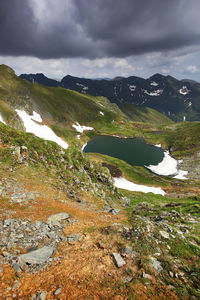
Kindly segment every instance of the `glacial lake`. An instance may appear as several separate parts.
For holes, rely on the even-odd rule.
[[[90,152],[103,154],[123,160],[129,164],[135,166],[142,166],[157,165],[163,160],[164,156],[164,151],[160,148],[147,143],[143,139],[139,138],[121,138],[110,136],[97,136],[89,141],[83,150],[86,154]]]

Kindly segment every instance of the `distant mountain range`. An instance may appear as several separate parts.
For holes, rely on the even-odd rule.
[[[132,103],[138,106],[143,106],[153,108],[175,121],[181,121],[185,120],[192,121],[196,121],[200,120],[200,83],[190,80],[185,79],[183,80],[178,80],[170,76],[164,76],[160,74],[156,74],[147,79],[133,76],[127,78],[121,77],[117,77],[111,80],[105,79],[88,79],[75,77],[68,75],[63,78],[60,82],[49,78],[42,74],[21,74],[20,77],[33,83],[37,83],[54,87],[59,86],[85,94],[89,94],[93,96],[103,96],[109,99],[109,101],[118,104],[120,106],[125,103]]]

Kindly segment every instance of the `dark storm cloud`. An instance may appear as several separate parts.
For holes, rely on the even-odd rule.
[[[83,57],[93,58],[102,57],[123,57],[133,55],[148,53],[154,51],[166,51],[199,44],[200,40],[200,20],[199,16],[200,6],[200,0],[168,0],[166,1],[156,0],[61,0],[8,0],[0,2],[0,39],[1,43],[0,52],[1,55],[12,55],[16,56],[23,55],[34,56],[42,58]]]
[[[31,45],[33,44],[34,36],[33,31],[34,33],[34,28],[35,24],[33,19],[33,15],[32,11],[25,1],[21,0],[17,1],[13,0],[0,1],[0,53],[4,55],[22,55],[31,52]]]

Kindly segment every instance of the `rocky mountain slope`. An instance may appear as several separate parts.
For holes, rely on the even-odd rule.
[[[200,278],[199,267],[200,244],[199,237],[200,224],[199,213],[200,206],[199,201],[200,186],[198,176],[199,155],[200,151],[199,136],[200,123],[196,122],[173,123],[161,114],[151,110],[127,105],[123,110],[103,97],[95,97],[57,87],[49,87],[31,83],[16,76],[13,70],[6,66],[0,66],[0,258],[0,299],[128,299],[196,299],[200,297],[199,282]],[[176,158],[187,158],[189,180],[180,180],[166,176],[159,176],[142,167],[131,166],[120,160],[98,154],[84,154],[81,149],[84,143],[98,134],[116,135],[130,137],[141,137],[153,144],[161,143],[164,148],[170,149]],[[138,184],[161,187],[166,192],[165,196],[132,192],[114,187],[113,172]],[[40,135],[44,131],[50,138]],[[129,121],[135,118],[138,122]]]
[[[95,96],[103,96],[107,98],[112,102],[116,103],[122,107],[124,103],[132,103],[138,106],[146,106],[155,109],[169,117],[175,121],[181,121],[185,120],[192,121],[196,121],[200,120],[200,83],[189,80],[178,80],[170,76],[164,76],[160,74],[156,74],[147,79],[140,78],[135,76],[127,77],[129,78],[118,77],[111,80],[95,80],[75,77],[68,75],[63,78],[60,82],[49,79],[42,74],[23,74],[19,76],[31,82],[37,82],[41,84],[55,86],[61,86],[65,88],[77,91],[84,94],[89,94]]]
[[[108,170],[75,149],[70,147],[64,150],[53,142],[43,140],[30,134],[15,130],[0,122],[0,158],[1,164],[0,177],[0,296],[3,300],[7,298],[26,299],[64,299],[67,295],[68,299],[81,298],[85,299],[93,297],[107,299],[127,299],[127,295],[134,298],[151,299],[183,299],[192,296],[198,299],[199,265],[199,196],[193,196],[180,198],[130,192],[115,189]],[[177,191],[185,188],[178,182]]]

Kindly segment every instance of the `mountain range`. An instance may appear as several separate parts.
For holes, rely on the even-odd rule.
[[[60,86],[64,88],[73,90],[83,94],[88,94],[94,96],[105,96],[110,102],[115,103],[123,110],[124,104],[131,103],[141,107],[145,106],[156,110],[175,121],[181,121],[185,120],[192,121],[196,121],[200,120],[200,83],[188,79],[178,80],[171,76],[164,76],[158,73],[147,79],[134,76],[131,76],[127,78],[121,77],[117,77],[111,80],[105,79],[89,79],[76,77],[68,75],[64,77],[60,82],[52,79],[47,78],[44,74],[39,73],[37,74],[21,74],[20,77],[34,83],[39,83],[48,86],[56,87]]]

